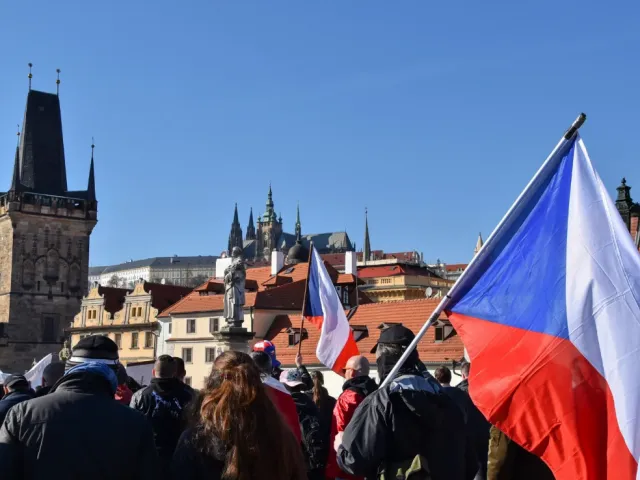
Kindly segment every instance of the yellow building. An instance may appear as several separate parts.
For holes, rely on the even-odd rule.
[[[120,349],[119,356],[123,364],[155,359],[158,325],[157,316],[162,310],[171,305],[190,292],[191,288],[138,281],[132,290],[102,286],[94,284],[87,296],[83,298],[80,311],[75,317],[72,325],[68,332],[71,338],[71,345],[75,345],[81,338],[91,335],[105,335],[113,339]]]
[[[358,277],[367,284],[359,288],[374,302],[387,302],[407,300],[429,297],[438,297],[446,294],[454,282],[443,278],[436,274],[430,269],[424,266],[405,263],[390,263],[381,261],[379,265],[369,265],[358,268]],[[370,264],[375,262],[367,262]]]

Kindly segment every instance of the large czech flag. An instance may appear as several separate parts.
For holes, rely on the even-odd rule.
[[[346,363],[352,356],[359,355],[359,351],[355,341],[342,304],[331,279],[318,252],[312,246],[308,277],[308,288],[304,310],[304,319],[315,325],[321,332],[320,339],[317,346],[316,353],[317,358],[326,366],[342,376]]]
[[[456,288],[452,289],[450,302],[446,307],[451,321],[462,338],[471,360],[470,393],[475,403],[488,419],[515,441],[544,460],[559,480],[636,480],[640,450],[640,257],[629,232],[592,165],[582,140],[576,135],[550,157],[501,225],[489,239]]]

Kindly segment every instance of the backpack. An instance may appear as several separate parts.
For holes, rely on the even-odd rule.
[[[412,459],[402,462],[397,462],[386,466],[378,475],[378,480],[431,480],[431,476],[427,461],[423,456],[418,454]]]
[[[293,395],[298,413],[299,421],[301,428],[304,455],[306,460],[308,471],[311,471],[325,468],[328,451],[328,439],[324,438],[323,432],[321,427],[319,410],[310,398],[303,393],[294,393]]]

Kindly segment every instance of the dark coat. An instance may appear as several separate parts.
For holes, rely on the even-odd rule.
[[[378,471],[386,465],[413,459],[417,454],[426,457],[433,480],[470,480],[475,476],[477,465],[474,453],[465,430],[463,414],[451,398],[442,392],[439,386],[435,389],[426,378],[413,374],[399,376],[387,386],[374,392],[365,398],[356,411],[345,431],[337,455],[339,467],[350,474],[376,479]]]
[[[163,466],[168,467],[178,441],[186,426],[185,409],[192,399],[192,391],[188,390],[186,385],[175,378],[155,378],[151,380],[150,385],[140,390],[132,397],[130,406],[143,414],[150,422],[153,428],[155,444]]]
[[[0,464],[2,468],[2,479],[47,480],[53,479],[78,480],[89,478],[93,480],[158,480],[158,458],[154,447],[151,427],[141,414],[115,401],[111,385],[102,375],[92,372],[79,372],[62,378],[48,395],[23,402],[11,409],[0,431]]]
[[[225,465],[226,450],[221,442],[216,438],[211,439],[208,455],[204,454],[201,448],[198,448],[196,440],[196,427],[185,431],[179,439],[171,463],[171,478],[177,480],[221,480]]]
[[[0,402],[0,425],[2,425],[7,414],[12,407],[17,404],[33,398],[34,396],[31,391],[27,391],[23,392],[16,391],[8,393]]]

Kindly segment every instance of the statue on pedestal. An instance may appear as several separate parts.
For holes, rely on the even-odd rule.
[[[66,362],[71,356],[71,349],[69,348],[69,344],[68,340],[65,340],[63,346],[62,350],[60,351],[58,355],[61,362]]]
[[[227,323],[227,329],[234,328],[242,328],[244,319],[243,307],[245,303],[245,289],[246,271],[242,255],[242,250],[237,246],[232,249],[231,255],[232,257],[232,263],[225,269],[224,274],[225,297],[224,298],[224,317]]]

